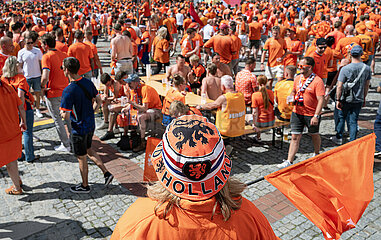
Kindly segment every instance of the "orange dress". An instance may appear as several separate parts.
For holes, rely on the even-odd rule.
[[[20,130],[19,123],[18,106],[22,104],[20,99],[14,89],[9,85],[1,81],[0,84],[0,116],[1,114],[0,123],[0,167],[1,167],[11,162],[16,160],[21,157],[22,147],[22,135]]]

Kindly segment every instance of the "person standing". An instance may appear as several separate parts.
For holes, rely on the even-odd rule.
[[[84,38],[84,34],[81,30],[77,30],[74,35],[76,42],[69,47],[68,52],[68,56],[77,58],[80,62],[80,69],[78,73],[83,77],[90,79],[92,78],[90,77],[95,77],[95,70],[94,55],[92,50],[91,47],[83,42]]]
[[[283,76],[284,69],[283,60],[287,53],[287,46],[286,42],[280,35],[280,27],[275,25],[272,29],[272,33],[273,37],[268,39],[265,44],[261,58],[261,65],[260,67],[262,71],[265,70],[265,74],[269,81],[267,86],[270,88],[272,87],[273,79],[277,79],[278,81],[282,80]],[[269,55],[268,63],[265,69],[265,60],[267,51]]]
[[[1,155],[0,163],[0,167],[6,165],[7,171],[13,183],[11,187],[5,190],[6,193],[12,195],[19,195],[23,193],[21,186],[21,181],[18,170],[18,164],[17,159],[21,157],[22,147],[22,138],[21,131],[27,131],[26,120],[26,116],[22,101],[14,90],[13,87],[0,80],[0,116],[1,114],[0,123],[0,157]],[[21,121],[19,121],[19,116],[21,117]]]
[[[254,59],[258,59],[257,58],[258,51],[261,45],[261,41],[260,40],[261,38],[262,24],[258,22],[258,17],[256,16],[253,17],[253,22],[249,24],[249,46],[250,50],[254,55]]]
[[[221,240],[234,239],[260,239],[273,240],[277,239],[268,221],[253,203],[244,198],[241,194],[245,187],[243,183],[230,177],[232,162],[224,151],[225,147],[218,129],[203,117],[195,115],[185,115],[174,120],[167,128],[162,141],[158,145],[152,155],[153,165],[159,181],[148,187],[148,198],[141,198],[131,205],[119,220],[112,235],[110,240],[135,239],[162,239],[166,237],[170,239],[217,239]],[[199,129],[204,129],[205,133],[200,133],[201,137],[197,138],[198,134],[185,134],[182,129]],[[187,137],[187,141],[184,141],[182,135]],[[243,95],[241,99],[243,104]]]
[[[57,132],[61,141],[61,145],[54,148],[57,152],[58,151],[70,152],[70,142],[63,122],[59,112],[59,108],[61,100],[62,92],[68,86],[68,81],[63,72],[61,68],[62,61],[68,56],[64,53],[55,49],[56,43],[55,37],[52,34],[48,33],[42,36],[41,46],[46,53],[43,55],[41,63],[42,63],[41,93],[42,96],[45,96],[45,99],[49,113],[54,121]],[[71,127],[68,125],[69,129]]]
[[[345,123],[347,121],[349,131],[350,141],[356,140],[358,129],[358,118],[362,107],[365,106],[365,101],[368,91],[371,78],[371,71],[369,66],[362,62],[361,57],[363,54],[363,49],[360,45],[355,45],[350,52],[352,61],[352,62],[341,69],[338,78],[336,96],[335,120],[336,124],[336,136],[331,137],[332,141],[339,145],[343,143],[343,135]],[[349,91],[349,95],[345,93]]]
[[[380,102],[376,117],[374,124],[374,131],[376,135],[376,141],[375,152],[374,156],[376,157],[380,157],[381,155],[381,102]],[[381,82],[380,82],[378,87],[377,88],[377,93],[381,93]]]
[[[82,77],[77,73],[80,69],[80,64],[79,60],[73,57],[69,57],[64,59],[62,66],[64,75],[69,79],[70,83],[64,90],[62,94],[62,100],[60,105],[61,115],[64,119],[69,120],[70,118],[72,128],[73,150],[74,153],[77,157],[82,179],[82,183],[79,184],[70,188],[70,191],[76,193],[89,193],[91,189],[88,183],[88,169],[87,156],[101,169],[104,175],[106,186],[110,184],[113,179],[113,175],[109,172],[107,170],[99,156],[91,147],[95,128],[95,119],[94,112],[100,107],[101,103],[100,97],[98,97],[98,92],[93,83],[88,79]],[[93,100],[96,99],[97,106],[93,110]]]
[[[304,56],[298,65],[301,74],[295,77],[292,93],[288,98],[288,102],[294,102],[294,108],[291,117],[291,131],[292,137],[288,153],[288,158],[276,166],[279,168],[283,168],[292,165],[296,154],[298,150],[304,127],[308,127],[308,133],[311,135],[314,148],[315,155],[319,154],[321,142],[321,139],[319,134],[320,116],[324,101],[325,89],[323,80],[313,72],[313,70],[315,63],[313,58]]]
[[[39,48],[34,47],[38,38],[38,34],[34,32],[30,32],[25,39],[26,43],[23,49],[19,51],[17,59],[21,66],[19,66],[23,69],[23,73],[30,88],[33,88],[36,98],[36,117],[40,118],[44,117],[40,111],[41,83],[41,62],[43,54]]]
[[[213,48],[213,51],[221,56],[221,62],[228,64],[232,61],[232,56],[235,54],[234,49],[233,41],[229,34],[229,26],[224,23],[220,25],[220,34],[216,35],[212,37],[204,44],[204,48],[206,49],[209,54],[207,55],[211,55],[210,47],[211,48]]]
[[[245,68],[239,72],[238,73],[236,77],[235,85],[237,91],[243,93],[244,95],[245,100],[245,104],[250,107],[251,105],[251,98],[252,94],[258,90],[258,84],[257,79],[254,73],[254,68],[255,70],[256,63],[254,58],[250,58],[245,61]]]
[[[129,37],[121,34],[123,33],[121,33],[122,28],[120,24],[115,24],[114,29],[116,33],[116,37],[111,40],[111,59],[116,62],[116,66],[115,73],[119,71],[125,71],[129,74],[133,74],[133,64],[132,60],[133,54],[133,48],[132,43]]]

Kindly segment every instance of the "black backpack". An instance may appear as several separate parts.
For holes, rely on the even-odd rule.
[[[122,135],[120,140],[117,144],[118,147],[123,151],[131,150],[135,148],[140,145],[141,141],[141,139],[137,132],[133,132],[129,134],[131,135],[130,136],[126,135]]]

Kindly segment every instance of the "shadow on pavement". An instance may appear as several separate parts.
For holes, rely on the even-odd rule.
[[[81,238],[97,232],[101,234],[106,237],[112,234],[112,230],[107,227],[94,228],[88,229],[84,229],[81,222],[69,219],[46,216],[37,216],[34,221],[13,222],[5,223],[0,224],[0,239],[9,238],[13,240],[23,239],[32,237],[35,239],[49,239],[49,235],[54,236],[54,239],[79,239]]]
[[[24,193],[23,197],[19,199],[20,201],[31,202],[42,201],[52,199],[62,199],[81,200],[94,199],[101,198],[107,195],[135,195],[123,189],[122,192],[120,185],[110,185],[106,187],[104,184],[97,183],[93,183],[89,182],[91,189],[90,193],[84,194],[72,193],[69,188],[75,185],[63,182],[48,182],[34,187],[30,187],[24,184],[23,187]],[[41,189],[48,189],[46,188],[53,189],[46,192],[36,192],[34,193],[30,191]]]

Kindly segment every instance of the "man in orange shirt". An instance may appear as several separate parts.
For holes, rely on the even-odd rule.
[[[297,57],[303,53],[303,49],[304,49],[302,42],[298,39],[296,37],[296,28],[294,27],[289,27],[287,31],[287,36],[285,39],[287,46],[288,53],[286,57],[284,59],[284,66],[286,66],[291,65],[296,66],[297,62]]]
[[[268,88],[272,88],[273,79],[277,79],[278,81],[282,80],[283,76],[283,67],[284,69],[283,63],[284,57],[288,54],[286,41],[280,37],[280,30],[279,26],[273,26],[272,31],[273,37],[268,39],[265,44],[261,58],[261,71],[266,70],[265,74],[268,79]],[[268,62],[265,70],[265,63],[264,65],[267,51],[269,55]]]
[[[75,40],[76,38],[76,43],[72,44],[69,48],[68,50],[68,54],[69,56],[77,58],[80,62],[80,69],[78,73],[80,75],[85,78],[90,79],[95,75],[94,71],[95,67],[94,62],[94,56],[90,46],[84,43],[83,42],[84,38],[84,34],[81,30],[77,30],[74,35]]]
[[[63,42],[65,41],[63,31],[61,28],[59,28],[55,30],[56,42],[56,49],[67,54],[68,48],[67,44]]]
[[[326,51],[327,47],[326,40],[325,38],[320,38],[316,40],[316,50],[307,55],[308,56],[312,57],[314,59],[315,65],[313,69],[313,72],[322,79],[324,83],[326,83],[328,75],[328,67],[332,65],[333,57],[333,55],[329,55]],[[309,47],[314,49],[314,46]]]
[[[369,66],[369,63],[372,70],[373,75],[374,74],[375,66],[375,53],[377,48],[379,44],[379,35],[375,32],[373,30],[375,27],[375,23],[372,21],[368,21],[367,23],[366,21],[366,26],[367,30],[366,30],[365,34],[371,37],[373,41],[373,46],[371,55],[369,55],[369,59],[368,64]]]
[[[191,235],[193,239],[216,239],[220,240],[257,239],[275,240],[277,239],[268,221],[258,209],[249,201],[241,195],[245,185],[237,180],[229,178],[232,166],[232,162],[224,150],[225,148],[221,135],[216,126],[203,117],[195,115],[186,115],[173,120],[167,128],[163,138],[154,151],[151,158],[155,172],[159,181],[148,187],[148,198],[141,198],[131,205],[125,213],[119,220],[112,235],[110,240],[135,239],[189,239]]]
[[[221,62],[228,64],[231,62],[234,53],[235,55],[233,42],[230,36],[228,36],[229,30],[229,26],[225,24],[221,24],[220,27],[220,34],[214,36],[209,40],[205,43],[204,48],[208,51],[208,55],[211,55],[211,52],[209,48],[213,48],[214,52],[217,52],[221,57]]]
[[[361,47],[361,40],[358,38],[354,36],[354,29],[353,25],[347,25],[345,29],[345,31],[346,37],[343,38],[338,41],[335,51],[336,51],[339,59],[346,58],[347,58],[351,55],[349,54],[354,44],[355,45],[360,45]]]
[[[235,75],[234,76],[238,73],[239,55],[241,48],[242,44],[241,40],[236,34],[236,29],[237,27],[235,22],[233,20],[230,24],[230,37],[232,38],[233,46],[234,49],[233,50],[234,54],[232,55],[232,59],[229,65],[230,65],[231,72]]]
[[[92,14],[92,16],[90,24],[91,24],[92,38],[91,42],[96,45],[98,40],[99,32],[99,31],[101,28],[101,27],[97,19],[96,18],[96,14]]]
[[[298,150],[304,127],[306,126],[312,138],[315,155],[318,155],[320,150],[321,140],[319,133],[320,115],[324,100],[325,90],[323,81],[320,77],[313,73],[313,69],[315,64],[314,59],[310,57],[303,57],[298,66],[301,74],[297,76],[294,81],[294,86],[290,96],[288,98],[288,102],[294,102],[294,108],[291,117],[291,131],[292,137],[288,153],[288,158],[276,166],[279,168],[284,168],[292,165],[296,154]]]
[[[133,149],[134,152],[138,152],[145,149],[146,145],[145,135],[146,129],[147,121],[155,122],[155,120],[161,117],[161,113],[162,105],[160,98],[156,90],[152,87],[140,82],[140,79],[137,74],[130,74],[127,79],[123,79],[128,85],[131,91],[130,99],[126,100],[128,104],[126,108],[122,109],[122,112],[127,111],[132,108],[136,109],[138,112],[137,119],[140,131],[141,144],[137,147]]]
[[[335,41],[333,45],[332,44],[332,49],[335,49],[337,44],[338,44],[339,40],[345,37],[345,34],[341,31],[340,31],[342,26],[342,22],[340,21],[336,21],[334,24],[334,31],[331,32],[327,34],[327,37],[332,36],[335,38]]]
[[[68,56],[65,53],[55,50],[56,42],[55,38],[52,34],[48,33],[42,36],[41,46],[46,53],[43,55],[41,63],[42,65],[41,94],[42,96],[46,96],[45,100],[47,105],[48,110],[54,121],[57,132],[61,141],[61,145],[54,148],[57,151],[61,151],[70,152],[70,142],[65,129],[64,124],[60,115],[60,111],[59,109],[61,101],[62,91],[67,87],[69,83],[63,72],[61,68],[63,60]],[[69,131],[70,133],[70,124],[68,124]]]
[[[0,54],[0,75],[2,75],[2,70],[4,66],[6,60],[14,51],[14,47],[12,39],[6,36],[2,36],[0,40],[0,45],[1,49]]]
[[[261,45],[260,40],[261,38],[262,24],[258,22],[258,17],[256,16],[253,17],[253,22],[249,24],[249,47],[251,52],[253,52],[255,60],[257,58],[257,54],[259,49]]]
[[[93,53],[94,59],[94,77],[98,79],[99,71],[102,76],[103,72],[102,65],[99,58],[97,48],[95,44],[93,42],[92,44],[92,39],[94,39],[92,33],[94,32],[90,31],[87,31],[86,30],[84,43],[88,45],[91,49]]]

